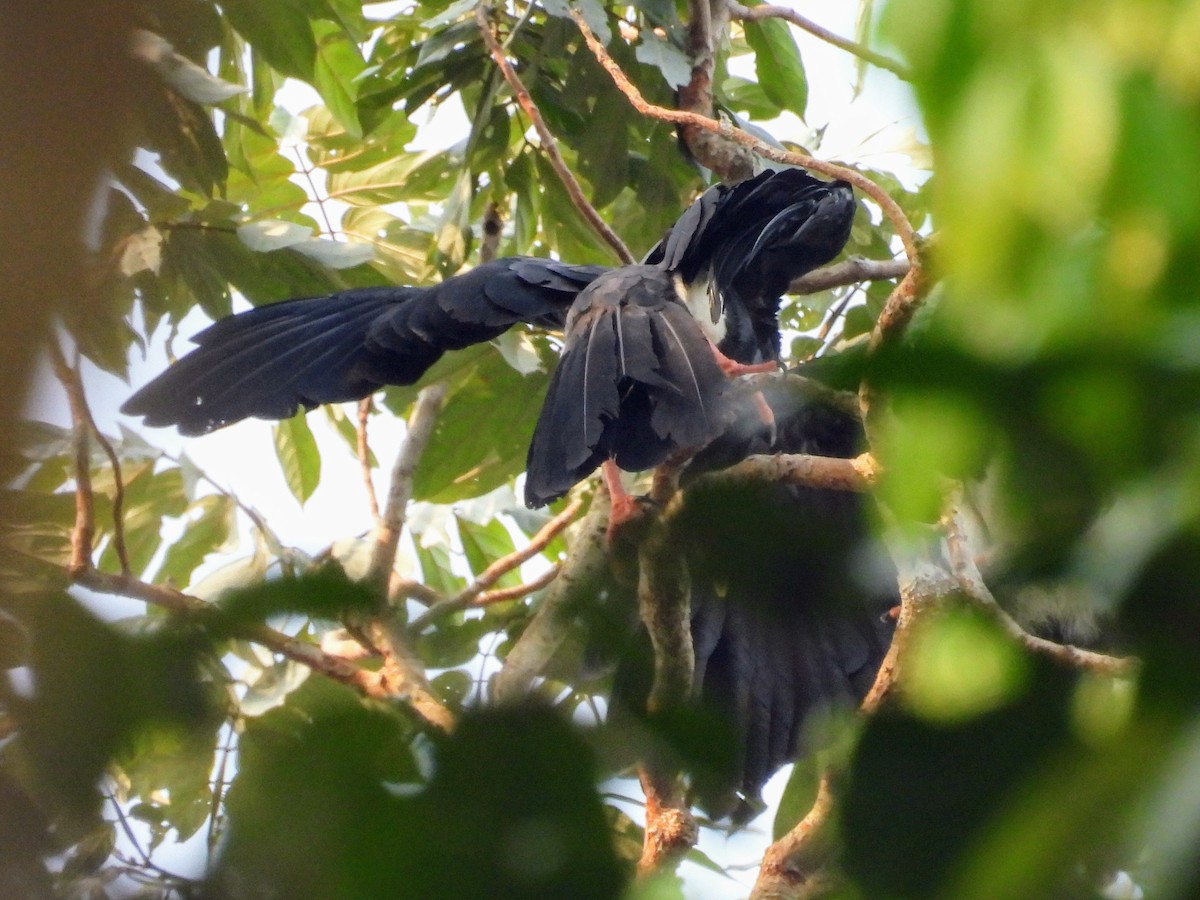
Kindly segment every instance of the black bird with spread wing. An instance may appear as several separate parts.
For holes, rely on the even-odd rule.
[[[218,322],[196,337],[197,348],[135,394],[122,408],[155,426],[176,425],[183,434],[202,434],[251,416],[279,419],[320,404],[358,399],[388,384],[413,384],[445,352],[492,339],[519,322],[564,331],[564,347],[532,438],[527,464],[526,503],[544,506],[602,465],[618,501],[616,469],[643,470],[659,464],[676,451],[713,445],[709,456],[741,457],[750,452],[816,452],[843,456],[856,452],[858,424],[805,403],[761,402],[756,410],[735,402],[729,375],[779,360],[778,309],[788,282],[836,257],[847,240],[855,206],[850,186],[791,170],[765,172],[733,187],[713,186],[690,206],[642,264],[612,269],[524,257],[495,260],[431,287],[369,288],[263,306]],[[894,589],[858,589],[846,571],[865,532],[858,498],[839,492],[779,488],[756,505],[725,497],[693,520],[693,620],[697,693],[729,716],[743,742],[738,791],[751,798],[770,774],[798,750],[805,720],[818,706],[861,699],[885,651],[890,628],[878,613],[895,603]],[[797,526],[777,541],[758,541],[762,510]],[[737,556],[741,546],[752,560],[751,570],[709,570],[715,559]],[[752,512],[731,519],[729,503]]]
[[[654,467],[677,449],[700,448],[721,432],[727,420],[727,374],[779,358],[777,315],[780,296],[790,280],[832,259],[845,243],[855,207],[851,190],[844,182],[822,182],[797,169],[765,172],[733,187],[714,186],[693,203],[642,265],[610,269],[525,257],[497,259],[431,287],[364,288],[257,308],[221,321],[196,336],[197,348],[127,400],[122,410],[155,426],[176,425],[183,434],[202,434],[251,416],[279,419],[320,404],[358,399],[386,385],[413,384],[443,353],[493,339],[518,322],[564,330],[564,350],[534,434],[527,465],[526,502],[533,507],[552,501],[608,460],[629,471]]]

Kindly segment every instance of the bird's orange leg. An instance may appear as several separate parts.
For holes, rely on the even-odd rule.
[[[776,360],[757,364],[742,364],[728,357],[719,350],[715,343],[709,342],[718,365],[727,376],[731,378],[743,375],[774,372],[779,370],[780,365]],[[753,396],[753,401],[762,423],[770,430],[770,443],[774,445],[776,434],[776,422],[774,414],[761,391],[756,391]]]
[[[611,545],[617,532],[628,523],[640,517],[644,511],[639,501],[625,490],[621,482],[620,471],[613,459],[606,459],[601,467],[602,476],[610,496],[610,516],[605,539]]]

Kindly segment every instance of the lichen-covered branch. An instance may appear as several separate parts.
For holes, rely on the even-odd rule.
[[[562,644],[574,617],[573,600],[580,592],[597,583],[609,564],[605,537],[609,516],[608,493],[601,488],[594,496],[589,510],[580,521],[570,544],[570,551],[556,579],[541,600],[532,619],[510,651],[493,683],[493,697],[500,702],[515,702],[525,697],[533,683]]]

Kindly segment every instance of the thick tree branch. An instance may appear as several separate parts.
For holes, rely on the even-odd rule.
[[[880,68],[891,72],[903,80],[907,81],[911,80],[911,72],[901,63],[849,39],[840,36],[802,16],[794,10],[787,7],[767,5],[762,5],[749,8],[735,2],[730,2],[730,13],[734,19],[742,21],[756,21],[768,18],[781,18],[818,38]]]
[[[851,459],[800,454],[753,455],[727,469],[702,476],[705,480],[738,481],[746,480],[765,481],[819,488],[867,493],[877,485],[880,472],[878,463],[870,453],[864,453]]]
[[[837,771],[829,770],[823,775],[816,801],[807,815],[785,835],[766,850],[751,900],[798,900],[826,896],[837,883],[835,864],[836,847],[831,829],[837,798]],[[917,623],[935,612],[945,600],[958,592],[953,580],[939,570],[923,569],[921,573],[909,572],[900,577],[901,604],[892,641],[873,684],[860,706],[861,713],[869,716],[895,700],[901,688],[904,672],[910,663]]]
[[[802,898],[825,896],[834,885],[834,879],[829,873],[829,863],[833,858],[836,848],[831,816],[834,808],[833,774],[827,770],[819,782],[817,796],[811,809],[802,820],[780,839],[769,846],[764,854],[757,879],[751,894],[751,900],[795,900]]]
[[[605,538],[609,515],[609,500],[607,492],[601,487],[594,495],[590,508],[579,524],[570,544],[570,550],[556,579],[543,597],[532,619],[510,651],[493,683],[493,697],[500,702],[515,702],[522,699],[563,642],[575,616],[573,601],[599,581],[609,563]]]
[[[692,63],[691,80],[678,91],[679,109],[710,117],[713,110],[713,78],[716,37],[726,29],[729,16],[728,0],[689,0],[688,35],[688,53]],[[717,173],[725,182],[734,183],[747,179],[754,174],[755,163],[753,154],[738,144],[692,124],[681,127],[682,138],[692,156],[701,164]]]
[[[859,257],[851,257],[838,263],[812,271],[791,282],[786,292],[790,294],[801,295],[812,294],[838,287],[857,284],[864,281],[887,280],[904,276],[909,272],[911,265],[907,260],[872,260]]]
[[[384,662],[378,673],[380,688],[391,698],[401,698],[407,701],[415,711],[433,725],[446,732],[453,731],[455,724],[455,716],[432,692],[423,663],[410,646],[403,628],[393,619],[372,621],[367,628],[374,647],[380,651]]]
[[[646,529],[638,547],[638,611],[651,639],[654,656],[654,674],[646,706],[651,716],[685,705],[691,700],[695,662],[690,625],[690,586],[686,561],[671,533],[669,515],[655,516],[638,526]],[[652,753],[640,763],[639,776],[646,798],[646,823],[642,855],[637,866],[640,876],[675,868],[698,839],[698,827],[690,809],[684,785],[673,763]],[[674,489],[676,466],[665,466],[666,474],[656,473],[656,500],[666,503]]]
[[[593,229],[614,252],[623,264],[631,264],[636,260],[618,235],[613,231],[587,199],[577,180],[564,161],[554,138],[527,90],[505,56],[504,49],[497,40],[489,20],[490,6],[485,0],[476,7],[475,18],[484,41],[493,59],[513,92],[518,104],[530,119],[539,136],[543,150],[575,206]]]
[[[582,507],[582,500],[577,498],[572,501],[536,533],[525,546],[495,561],[469,585],[455,595],[436,604],[411,623],[408,630],[410,634],[418,634],[430,623],[473,605],[477,605],[481,596],[503,576],[534,557],[548,546],[552,540],[573,522]],[[513,596],[522,596],[530,591],[526,589]]]

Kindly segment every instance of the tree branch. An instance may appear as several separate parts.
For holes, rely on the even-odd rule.
[[[690,626],[690,588],[686,563],[663,517],[655,516],[646,525],[648,531],[638,547],[638,596],[640,616],[648,631],[654,651],[654,676],[646,707],[651,716],[685,705],[691,697],[695,661]],[[645,876],[665,869],[673,870],[698,839],[698,826],[691,812],[682,780],[673,764],[651,753],[640,765],[639,778],[646,796],[646,823],[642,855],[638,864],[638,874]]]
[[[324,653],[316,646],[281,633],[265,625],[237,623],[235,629],[239,635],[341,683],[351,686],[365,695],[379,699],[395,699],[382,686],[377,675],[360,669],[342,658]],[[77,572],[68,572],[73,582],[96,591],[143,601],[178,615],[195,617],[202,621],[226,624],[224,615],[217,607],[198,598],[164,586],[144,582],[132,576],[107,573],[90,567]]]
[[[683,125],[694,125],[733,140],[765,158],[788,165],[798,166],[849,182],[877,203],[892,224],[905,249],[906,256],[915,266],[919,256],[919,240],[913,227],[900,207],[883,189],[854,169],[817,159],[808,155],[777,148],[728,123],[695,113],[670,109],[649,103],[598,41],[578,9],[571,9],[571,14],[594,56],[637,110],[647,116]]]
[[[807,815],[766,851],[751,900],[798,900],[826,895],[837,882],[833,866],[836,849],[832,832],[832,818],[837,802],[837,771],[829,770],[823,774],[815,804]],[[901,604],[892,641],[871,688],[860,705],[860,713],[869,717],[897,698],[904,673],[911,660],[917,621],[933,613],[949,597],[957,593],[957,586],[942,571],[930,569],[904,574],[900,579]]]
[[[413,635],[419,634],[430,623],[473,605],[478,605],[481,596],[503,576],[538,554],[575,519],[582,507],[582,499],[575,498],[532,537],[527,545],[495,561],[469,585],[457,594],[434,605],[410,624],[408,632]],[[530,592],[528,588],[512,595],[518,597]]]
[[[961,490],[952,491],[941,523],[952,571],[958,584],[966,598],[996,621],[1010,638],[1031,653],[1048,657],[1064,665],[1109,677],[1129,678],[1137,673],[1141,661],[1133,657],[1115,657],[1052,641],[1028,633],[1001,607],[987,586],[978,568],[962,517],[961,506]]]
[[[493,697],[499,702],[515,702],[523,698],[565,639],[567,631],[574,619],[574,600],[598,581],[608,565],[607,549],[605,538],[609,516],[609,501],[607,492],[602,487],[594,494],[590,508],[580,522],[559,575],[541,600],[537,610],[529,624],[511,649],[493,683]]]
[[[520,598],[547,587],[558,575],[562,568],[562,563],[555,563],[546,572],[529,582],[506,588],[485,591],[477,595],[471,605],[475,607],[480,607]]]
[[[794,898],[824,896],[833,885],[835,880],[828,874],[828,863],[832,860],[836,847],[836,839],[832,832],[832,813],[834,809],[833,773],[826,770],[819,783],[817,796],[811,809],[801,821],[765,851],[750,900],[790,900]]]
[[[859,492],[868,492],[877,485],[881,468],[869,452],[850,459],[801,454],[753,455],[727,469],[703,475],[704,480],[741,481],[746,480],[765,481],[819,488]]]
[[[888,280],[906,275],[912,266],[905,259],[889,260],[873,260],[860,257],[851,257],[838,263],[812,271],[791,282],[785,293],[800,295],[813,294],[833,288],[857,284],[864,281]]]
[[[56,373],[66,392],[72,417],[72,439],[76,485],[75,494],[75,519],[71,534],[71,549],[69,572],[74,573],[92,567],[91,555],[95,532],[94,494],[91,481],[86,406],[82,385],[75,372],[68,364],[56,342],[52,340],[49,345],[51,361]]]
[[[730,13],[734,19],[742,21],[756,21],[768,18],[778,18],[786,20],[812,35],[880,68],[885,69],[905,81],[911,81],[911,72],[901,63],[862,45],[828,30],[787,7],[763,5],[748,8],[730,0]]]
[[[419,393],[408,423],[407,433],[394,465],[385,509],[374,539],[375,543],[366,581],[377,588],[381,597],[387,597],[397,548],[404,525],[407,505],[412,493],[412,480],[417,465],[431,436],[436,418],[446,395],[446,386],[438,383],[423,388]]]
[[[368,396],[359,401],[356,431],[356,452],[360,467],[362,478],[367,495],[369,509],[376,529],[382,528],[383,521],[372,477],[372,469],[370,461],[370,449],[368,441],[368,431],[369,417],[372,407],[372,398]]]
[[[710,117],[714,108],[712,82],[714,67],[715,35],[722,33],[727,26],[729,15],[728,0],[689,0],[688,33],[688,53],[692,63],[691,80],[678,91],[679,109]],[[738,144],[692,124],[688,124],[679,129],[688,150],[698,162],[717,173],[725,181],[735,184],[754,175],[754,155]]]
[[[514,94],[518,104],[530,119],[539,136],[543,150],[575,206],[587,222],[625,265],[633,263],[635,259],[618,235],[613,231],[587,199],[579,183],[564,161],[554,138],[527,90],[506,58],[503,47],[498,42],[492,30],[488,17],[492,7],[484,0],[475,9],[475,19],[488,50]]]

